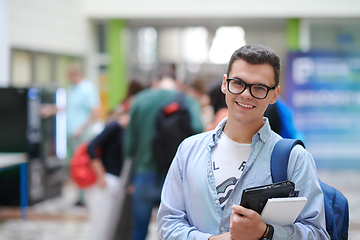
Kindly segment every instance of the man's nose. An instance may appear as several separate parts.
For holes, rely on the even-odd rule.
[[[247,85],[241,95],[243,95],[243,97],[253,98],[252,97],[252,96],[250,92],[250,87],[248,86]]]

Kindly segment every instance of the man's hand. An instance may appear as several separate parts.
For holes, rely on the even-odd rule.
[[[85,126],[80,126],[82,127],[77,128],[74,133],[73,136],[75,139],[79,139],[82,135],[85,130]]]
[[[264,233],[266,229],[266,225],[263,221],[261,216],[256,212],[250,209],[245,208],[239,205],[232,205],[232,213],[230,219],[230,226],[229,226],[231,238],[235,240],[258,240]]]
[[[208,240],[232,240],[232,239],[229,232],[219,235],[215,236],[211,236]]]
[[[41,103],[39,111],[40,115],[44,118],[47,118],[56,114],[59,110],[56,106],[55,104],[44,104],[46,103],[42,104]]]
[[[104,175],[106,172],[101,160],[102,159],[96,158],[91,161],[91,164],[94,170],[97,177],[97,179],[96,184],[101,188],[105,188],[106,184],[106,180],[104,179]]]
[[[104,177],[98,177],[97,180],[96,184],[101,188],[102,188],[102,189],[106,187],[106,179],[105,181]]]

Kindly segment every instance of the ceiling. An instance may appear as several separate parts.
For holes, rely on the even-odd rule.
[[[151,18],[147,19],[130,19],[127,21],[129,27],[134,28],[138,28],[142,27],[151,26],[157,28],[183,27],[196,26],[201,26],[206,27],[210,29],[216,29],[221,26],[240,26],[245,29],[250,29],[255,31],[274,30],[284,30],[286,22],[286,19],[282,18],[218,18],[214,19],[206,18],[180,18],[162,19]]]

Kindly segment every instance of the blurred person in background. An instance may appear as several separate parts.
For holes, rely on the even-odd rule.
[[[111,115],[107,124],[102,132],[91,141],[88,147],[88,153],[92,161],[92,165],[96,174],[96,184],[85,191],[86,202],[89,215],[90,230],[88,238],[95,240],[100,239],[107,234],[107,227],[112,214],[117,214],[113,212],[116,202],[116,194],[119,189],[119,176],[121,172],[124,156],[123,146],[124,144],[124,132],[130,120],[129,112],[134,95],[147,87],[142,80],[138,78],[132,78],[129,84],[127,94],[125,98],[122,102]],[[117,237],[125,240],[130,239],[132,227],[131,200],[128,194],[124,204],[126,207],[122,209],[122,216],[120,216],[117,232]]]
[[[184,91],[194,98],[199,102],[201,109],[201,116],[204,128],[205,129],[207,129],[211,121],[213,113],[212,109],[210,105],[210,99],[206,91],[207,86],[207,82],[204,77],[199,76],[195,76],[195,77],[188,78],[185,82],[184,87]]]
[[[139,92],[149,87],[144,78],[140,76],[138,76],[131,78],[131,79],[128,86],[128,90],[126,95],[123,101],[116,107],[114,111],[109,114],[107,121],[107,123],[109,123],[117,119],[118,116],[125,113],[130,117],[129,114],[129,110],[131,105],[133,101],[134,96]]]
[[[299,139],[303,141],[305,140],[305,138],[302,133],[295,128],[293,120],[293,114],[291,109],[287,103],[279,96],[275,104],[270,104],[266,110],[264,114],[264,116],[268,118],[271,127],[274,132],[278,133],[281,137],[286,138]]]
[[[226,104],[225,97],[224,93],[221,91],[222,83],[217,81],[210,85],[209,89],[210,105],[212,106],[213,110],[213,118],[207,129],[206,128],[207,131],[215,129],[219,122],[228,115],[228,109]]]
[[[320,187],[314,160],[309,152],[300,145],[294,147],[289,157],[288,174],[288,179],[295,183],[296,188],[299,192],[299,197],[306,197],[308,201],[294,223],[284,226],[277,224],[266,224],[256,211],[240,206],[243,189],[264,185],[273,184],[270,169],[270,157],[275,144],[282,138],[271,130],[268,119],[263,116],[268,105],[275,103],[280,91],[279,81],[280,69],[280,60],[277,54],[268,47],[260,45],[246,45],[233,52],[229,62],[227,72],[223,76],[221,90],[225,95],[226,103],[228,107],[228,116],[219,123],[215,130],[196,135],[186,139],[180,145],[170,168],[163,186],[161,200],[157,218],[157,231],[162,239],[204,239],[214,240],[218,239],[235,240],[266,239],[311,240],[329,239],[326,227],[324,205],[324,197]]]
[[[153,155],[152,144],[155,131],[155,119],[157,114],[164,105],[174,99],[178,94],[180,87],[175,75],[175,64],[162,64],[155,80],[153,81],[152,88],[146,89],[135,95],[134,101],[130,110],[130,116],[131,120],[126,131],[126,147],[127,157],[133,161],[133,175],[132,184],[134,188],[133,199],[133,217],[134,219],[133,240],[145,240],[147,235],[149,222],[151,218],[153,207],[159,206],[161,189],[165,176],[158,174],[157,165]],[[201,120],[199,103],[191,97],[185,95],[185,101],[190,113],[191,125],[195,133],[199,133],[204,129]]]
[[[79,144],[85,141],[89,141],[93,137],[91,130],[92,124],[95,123],[99,116],[100,104],[100,97],[98,92],[92,82],[85,78],[79,64],[77,63],[73,63],[68,67],[67,75],[70,83],[67,88],[66,118],[67,136],[67,158],[70,159],[73,155],[76,148]],[[59,109],[53,104],[43,104],[40,111],[42,116],[45,117],[55,114],[60,110],[65,110],[63,109]],[[80,199],[74,205],[83,206],[84,204],[83,193],[80,190]]]
[[[84,190],[86,203],[89,219],[89,233],[88,240],[94,240],[101,239],[106,233],[111,214],[116,214],[113,212],[115,197],[118,190],[119,176],[122,168],[123,158],[123,145],[124,129],[129,119],[124,114],[120,114],[117,119],[108,124],[101,133],[90,142],[87,149],[91,159],[91,163],[96,175],[96,183],[91,187]]]

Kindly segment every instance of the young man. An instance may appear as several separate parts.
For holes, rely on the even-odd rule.
[[[224,94],[229,111],[228,116],[219,124],[215,130],[196,135],[184,140],[180,146],[171,166],[163,187],[161,201],[157,221],[157,229],[162,239],[231,239],[235,240],[282,239],[302,240],[307,239],[329,239],[326,229],[323,196],[318,180],[316,169],[312,156],[301,146],[296,146],[290,155],[288,171],[288,178],[295,183],[296,189],[300,191],[299,196],[304,196],[309,200],[295,223],[287,226],[273,225],[267,226],[260,215],[251,209],[247,209],[239,205],[243,189],[272,183],[270,168],[270,158],[274,145],[281,137],[272,131],[268,121],[263,115],[268,105],[276,102],[280,89],[279,83],[280,61],[276,53],[270,48],[259,45],[247,45],[235,51],[230,59],[227,72],[223,77],[221,89]]]

